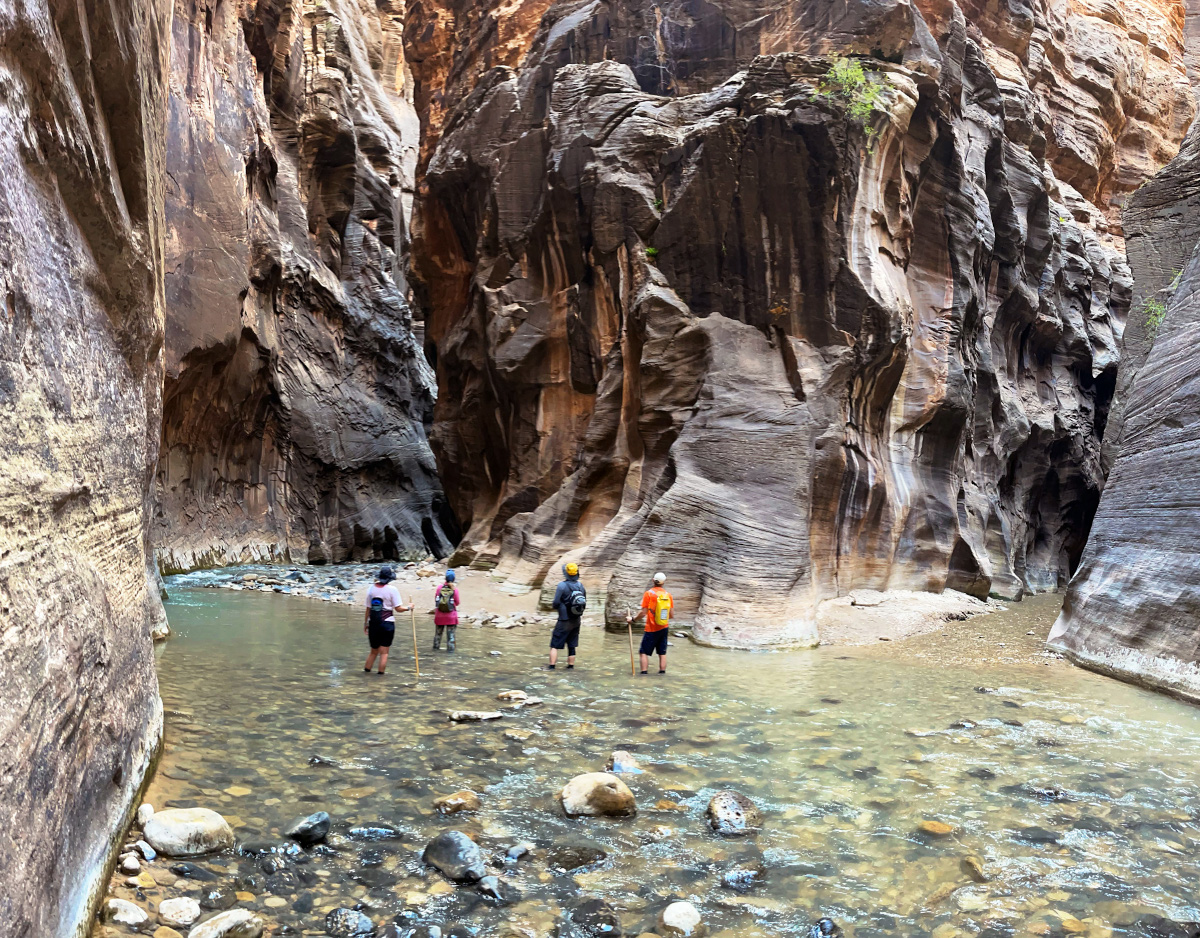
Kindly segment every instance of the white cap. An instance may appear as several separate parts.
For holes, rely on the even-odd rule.
[[[654,575],[653,580],[656,584],[661,584],[665,583],[666,577],[665,573],[659,572]]]

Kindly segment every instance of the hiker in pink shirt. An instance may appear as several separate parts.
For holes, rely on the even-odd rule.
[[[446,630],[447,644],[447,652],[454,652],[456,644],[456,630],[458,622],[459,593],[455,584],[456,575],[454,569],[449,569],[446,573],[444,582],[435,590],[435,607],[434,620],[436,632],[433,647],[435,651],[440,650],[443,633]]]

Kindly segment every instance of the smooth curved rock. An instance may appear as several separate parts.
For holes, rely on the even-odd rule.
[[[471,883],[479,881],[486,873],[482,852],[476,843],[461,831],[451,830],[441,833],[427,845],[422,855],[425,862],[435,867],[454,883]]]
[[[440,381],[432,443],[455,514],[468,528],[455,561],[479,561],[516,586],[544,586],[567,553],[606,586],[602,616],[618,629],[655,568],[669,572],[677,616],[701,643],[741,647],[818,642],[818,604],[853,590],[950,590],[1012,597],[1065,586],[1078,560],[1103,481],[1100,452],[1130,290],[1115,205],[1171,153],[1193,111],[1179,45],[1163,59],[1157,39],[1111,27],[1100,12],[1079,11],[1087,32],[1050,28],[1047,8],[995,15],[976,4],[785,0],[759,18],[740,0],[709,0],[700,16],[648,0],[585,6],[565,0],[473,5],[473,16],[459,19],[460,0],[421,3],[407,37],[421,100],[438,100],[426,120],[436,141],[414,215],[413,290],[425,310]],[[815,94],[829,68],[826,52],[859,53],[887,92],[872,141],[835,101]],[[1179,19],[1162,3],[1138,11],[1177,38]],[[1127,61],[1147,70],[1128,80]]]
[[[143,831],[146,840],[160,853],[170,857],[188,857],[202,855],[233,846],[235,841],[231,828],[220,814],[205,808],[169,809],[156,812],[146,825]]]
[[[625,783],[614,775],[607,773],[587,773],[571,779],[559,794],[564,811],[568,816],[627,817],[637,813],[634,795]]]
[[[558,930],[559,938],[620,938],[624,934],[618,913],[610,904],[599,898],[588,898],[580,901],[566,911],[563,917],[563,925]]]
[[[261,938],[264,928],[264,922],[253,913],[244,909],[232,909],[220,913],[192,928],[188,933],[187,938]]]
[[[285,833],[286,837],[299,843],[303,846],[311,846],[323,841],[328,834],[331,826],[331,818],[327,812],[321,811],[313,814],[294,823]]]
[[[371,919],[362,912],[350,908],[342,907],[329,912],[325,919],[325,933],[333,938],[371,938],[375,933],[375,926]]]
[[[188,896],[164,899],[159,905],[158,916],[160,923],[173,927],[189,927],[200,917],[202,911],[198,901]]]
[[[659,914],[657,920],[657,933],[665,938],[694,938],[703,934],[705,930],[700,913],[689,901],[675,901],[666,906]]]
[[[127,900],[116,898],[108,898],[105,903],[104,916],[107,920],[115,923],[132,927],[136,927],[149,920],[149,914],[138,905]]]
[[[711,799],[706,809],[706,816],[712,829],[718,833],[730,836],[747,834],[761,827],[762,823],[761,813],[752,800],[738,792],[729,790],[716,793]]]
[[[643,770],[639,766],[632,754],[627,751],[621,750],[614,750],[611,755],[608,768],[612,772],[618,774],[642,774]]]
[[[449,815],[464,812],[471,812],[478,811],[481,806],[481,800],[475,792],[468,790],[461,790],[452,794],[440,797],[434,800],[433,806],[440,814]]]

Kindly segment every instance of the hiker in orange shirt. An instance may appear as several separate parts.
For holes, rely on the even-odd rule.
[[[666,577],[664,573],[660,572],[654,575],[654,586],[643,594],[641,609],[646,611],[646,625],[640,649],[641,674],[648,674],[649,655],[657,653],[659,657],[659,674],[666,674],[666,657],[669,633],[669,622],[673,607],[673,597],[664,588]],[[631,613],[626,619],[632,623],[633,617]]]

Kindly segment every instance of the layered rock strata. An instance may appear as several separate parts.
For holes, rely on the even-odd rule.
[[[0,410],[0,933],[15,938],[84,934],[103,883],[105,860],[161,738],[161,707],[154,678],[152,632],[164,623],[161,603],[151,581],[148,524],[161,401],[163,330],[163,169],[169,5],[125,0],[94,4],[2,1],[0,5]]]
[[[167,202],[167,365],[156,538],[165,570],[268,559],[315,562],[447,552],[458,537],[453,518],[442,498],[424,426],[431,417],[434,380],[413,330],[402,263],[418,131],[409,98],[401,38],[402,2],[236,3],[177,0],[173,24]]]
[[[468,530],[459,556],[535,587],[564,556],[582,562],[615,624],[658,568],[669,572],[679,616],[693,620],[698,639],[726,646],[813,642],[819,604],[855,588],[944,590],[1009,596],[1066,585],[1101,491],[1100,451],[1131,283],[1110,208],[1172,150],[1191,116],[1176,7],[982,9],[935,3],[550,3],[523,59],[480,73],[481,50],[498,48],[487,30],[450,61],[414,53],[418,84],[458,103],[440,125],[414,218],[414,276],[440,381],[433,444],[453,508]],[[859,55],[880,95],[871,134],[847,112],[865,85],[829,95],[830,53]],[[414,6],[411,36],[446,18],[462,32],[462,10],[449,3]]]
[[[1197,549],[1197,495],[1200,491],[1200,368],[1195,357],[1200,338],[1200,127],[1193,127],[1178,158],[1135,195],[1125,219],[1140,298],[1132,322],[1137,331],[1139,353],[1120,366],[1127,373],[1122,430],[1113,447],[1114,461],[1085,552],[1049,641],[1077,663],[1200,702],[1200,553]]]

